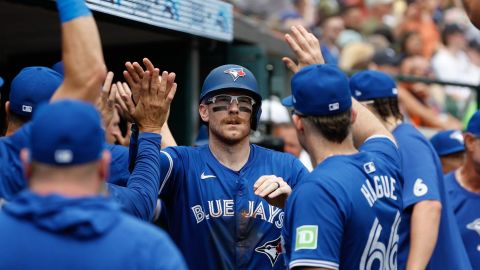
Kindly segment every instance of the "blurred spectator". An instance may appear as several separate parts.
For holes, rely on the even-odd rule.
[[[464,28],[457,24],[449,24],[444,27],[442,34],[442,39],[446,47],[440,49],[435,55],[432,60],[432,67],[438,79],[446,81],[451,81],[463,83],[476,84],[480,83],[480,69],[473,64],[466,53],[467,43],[464,32]],[[444,88],[449,99],[451,99],[454,106],[454,111],[460,118],[463,113],[464,109],[471,98],[472,93],[470,89],[466,88],[452,86],[448,86]]]
[[[382,50],[391,47],[391,46],[395,41],[392,31],[389,28],[383,27],[382,28],[376,29],[373,34],[368,37],[368,42],[372,44],[375,48],[377,50]]]
[[[332,16],[325,19],[321,25],[322,30],[321,33],[321,37],[320,41],[322,54],[325,60],[328,64],[338,65],[338,62],[340,54],[340,49],[336,43],[337,40],[340,34],[344,29],[344,23],[342,18],[338,16]]]
[[[416,31],[410,31],[412,32],[408,32],[404,33],[401,39],[400,43],[402,55],[402,58],[413,56],[423,56],[423,49],[424,45],[423,40],[420,34]]]
[[[364,15],[363,17],[362,11],[359,6],[353,5],[352,6],[348,6],[344,8],[341,12],[341,16],[344,22],[345,29],[350,30],[352,30],[358,33],[361,31],[361,26],[363,21]]]
[[[391,75],[397,75],[399,72],[399,68],[400,58],[392,48],[387,48],[385,49],[376,51],[369,66],[369,69],[381,71]]]
[[[407,112],[411,120],[415,125],[443,129],[449,129],[453,128],[458,129],[462,128],[461,122],[449,114],[443,111],[444,95],[442,89],[434,85],[429,85],[419,82],[404,82],[399,84],[399,99],[403,107]],[[423,56],[414,56],[405,59],[402,63],[401,68],[401,74],[404,75],[434,79],[429,62]]]
[[[432,18],[433,12],[431,0],[417,0],[415,1],[411,1],[407,8],[404,19],[399,25],[397,29],[397,36],[402,36],[409,32],[418,32],[423,43],[422,55],[428,59],[430,59],[439,45],[440,39],[440,34]]]
[[[339,63],[339,67],[345,71],[349,72],[350,71],[367,69],[371,61],[374,54],[374,49],[372,45],[368,43],[362,42],[354,42],[356,43],[351,43],[345,46],[342,51]]]
[[[290,27],[296,25],[301,25],[308,29],[312,27],[315,20],[314,16],[315,10],[313,3],[309,0],[292,0],[293,6],[292,8],[283,12],[280,16],[280,25],[281,23],[280,29],[284,31],[289,31]]]
[[[383,27],[393,27],[392,5],[395,0],[366,0],[364,1],[368,11],[368,17],[362,25],[362,32],[367,35],[371,34],[377,29]]]

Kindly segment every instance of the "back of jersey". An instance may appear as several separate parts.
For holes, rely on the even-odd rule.
[[[401,179],[398,153],[395,145],[388,138],[373,138],[366,141],[360,148],[361,152],[353,155],[330,157],[320,164],[293,192],[287,203],[285,211],[286,219],[284,227],[284,237],[287,263],[289,267],[322,267],[330,269],[396,269],[397,262],[398,236],[397,230],[400,222],[401,196]]]

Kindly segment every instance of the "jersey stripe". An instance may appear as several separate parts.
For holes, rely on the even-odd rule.
[[[289,267],[291,270],[292,268],[301,266],[304,267],[319,267],[337,270],[338,268],[339,270],[339,264],[334,262],[321,260],[303,259],[298,259],[300,260],[295,260],[290,262]]]
[[[170,165],[166,175],[162,182],[162,184],[161,186],[158,194],[160,194],[162,191],[166,183],[170,177],[173,167],[173,160],[169,153],[165,151],[161,151],[161,153],[162,153],[167,157],[169,161],[169,165]]]

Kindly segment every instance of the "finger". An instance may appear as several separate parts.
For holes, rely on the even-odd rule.
[[[295,54],[297,57],[297,58],[301,59],[303,57],[304,53],[302,48],[298,45],[297,41],[294,40],[291,35],[287,34],[285,35],[285,39],[287,43],[292,50]]]
[[[161,96],[165,98],[168,96],[167,87],[168,73],[167,71],[163,71],[159,87],[157,90],[157,93],[154,94],[158,94],[163,95]]]
[[[277,181],[273,180],[274,181],[267,182],[262,185],[265,186],[262,191],[258,193],[258,196],[262,197],[262,198],[270,194],[279,188],[280,186]],[[257,191],[261,189],[263,187],[260,187]]]
[[[134,62],[133,65],[133,67],[136,73],[139,77],[139,78],[143,78],[145,72],[141,65],[137,62]]]
[[[281,195],[289,195],[291,193],[291,189],[289,185],[285,183],[285,185],[284,185],[272,192],[273,193],[268,194],[268,198],[272,199],[277,197]]]
[[[114,105],[116,102],[116,98],[118,90],[115,84],[113,86],[112,84],[111,90],[108,97],[108,103],[109,107],[115,106]]]
[[[167,102],[170,104],[174,98],[177,88],[177,83],[174,83],[171,88],[168,94],[167,98]]]
[[[128,62],[126,62],[125,66],[127,70],[127,71],[130,76],[132,80],[133,84],[130,85],[133,85],[137,83],[141,82],[141,78],[137,72],[136,72],[134,67],[132,63]],[[128,80],[127,81],[128,83]]]
[[[296,26],[292,26],[291,28],[291,32],[293,37],[296,41],[297,44],[304,50],[309,50],[309,45],[304,35],[299,29],[299,27],[297,28]]]
[[[145,66],[148,71],[153,72],[153,71],[155,68],[152,62],[147,58],[143,58],[143,62]]]
[[[149,88],[150,84],[151,74],[149,71],[146,71],[144,74],[141,85],[141,89],[140,94],[143,98],[144,97],[148,95],[150,90]]]
[[[283,57],[282,60],[287,67],[289,69],[294,73],[298,72],[298,67],[296,63],[291,59],[287,57]]]
[[[124,92],[129,96],[133,95],[132,94],[131,90],[127,83],[123,82],[122,84]]]
[[[273,176],[269,176],[260,184],[262,185],[258,185],[255,191],[255,194],[258,195],[260,194],[272,184],[272,182],[275,182],[276,178],[276,177],[272,175]]]
[[[110,71],[107,74],[105,81],[102,88],[102,92],[106,92],[108,93],[110,91],[114,75],[114,73]]]
[[[255,182],[253,186],[254,190],[254,191],[259,187],[267,180],[271,178],[271,175],[264,175],[260,177],[259,177],[256,182]]]
[[[117,92],[116,95],[116,99],[117,103],[121,108],[122,111],[127,112],[128,110],[127,106],[121,95]]]
[[[122,99],[125,103],[126,104],[127,112],[133,115],[135,110],[135,105],[130,97],[126,95],[124,95],[120,97],[122,98]]]

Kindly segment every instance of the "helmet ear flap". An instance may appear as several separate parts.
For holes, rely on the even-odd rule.
[[[252,113],[251,120],[251,129],[253,130],[257,130],[258,126],[258,124],[260,121],[260,119],[262,111],[261,105],[257,105],[254,109]]]

